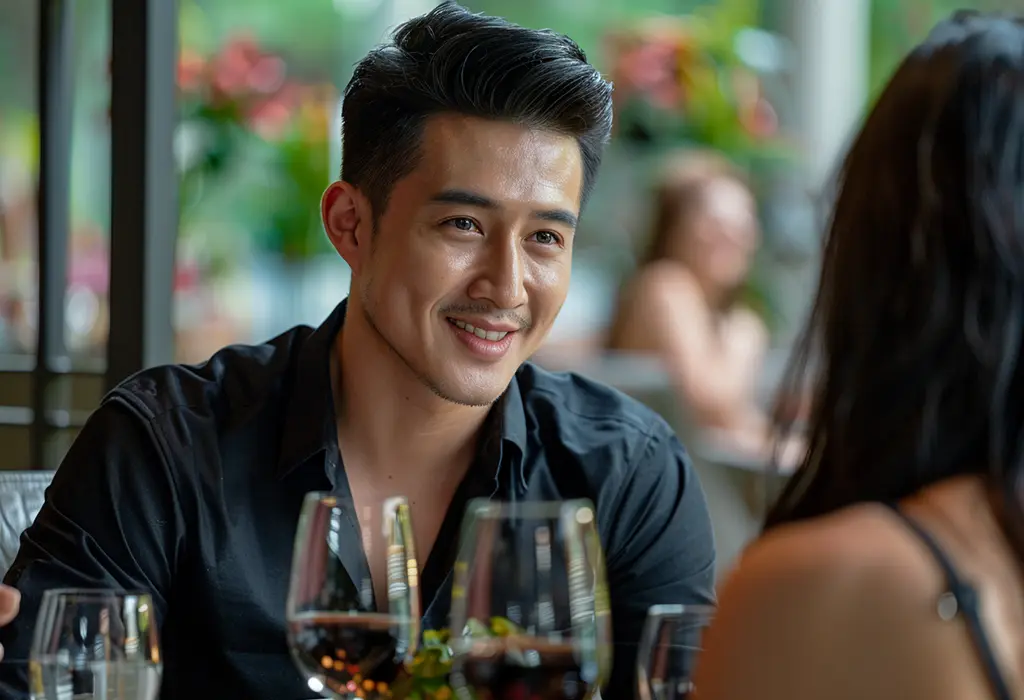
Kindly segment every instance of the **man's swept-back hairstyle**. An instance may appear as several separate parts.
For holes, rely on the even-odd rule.
[[[548,130],[574,137],[579,143],[584,171],[581,202],[587,200],[612,128],[611,86],[589,62],[576,42],[553,31],[524,28],[501,18],[475,14],[450,1],[398,27],[391,42],[377,47],[358,63],[345,92],[342,114],[343,126],[342,179],[360,188],[371,202],[376,217],[384,211],[393,184],[416,167],[423,128],[428,117],[441,113],[454,113],[516,123],[527,127]]]

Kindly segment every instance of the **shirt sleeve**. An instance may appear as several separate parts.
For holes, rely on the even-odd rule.
[[[182,546],[183,522],[171,469],[156,426],[117,398],[108,400],[91,415],[57,471],[39,515],[22,536],[19,551],[3,582],[20,590],[22,597],[20,613],[12,624],[0,630],[0,643],[5,647],[5,660],[22,661],[29,659],[31,639],[43,593],[52,588],[105,588],[150,592],[155,605],[158,624],[164,620],[172,575]],[[25,664],[0,665],[0,699],[23,697]]]
[[[611,600],[614,650],[612,675],[602,695],[607,698],[630,698],[635,696],[637,651],[648,608],[658,604],[714,604],[715,550],[711,522],[703,490],[688,455],[668,425],[659,421],[641,449],[621,488],[616,510],[610,517],[611,527],[606,538],[608,583]]]

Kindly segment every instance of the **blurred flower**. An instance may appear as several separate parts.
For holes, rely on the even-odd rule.
[[[246,114],[245,118],[248,126],[263,139],[273,141],[281,139],[292,122],[300,96],[300,89],[295,85],[289,84],[274,94],[253,104]]]
[[[745,128],[754,136],[759,139],[767,139],[777,135],[779,128],[778,116],[773,106],[765,98],[759,98],[751,108],[742,111],[740,117]]]
[[[182,90],[190,92],[198,90],[204,82],[207,66],[205,58],[196,52],[188,49],[182,49],[179,55],[177,78],[178,85]]]
[[[256,93],[265,94],[272,93],[281,87],[284,83],[286,71],[284,61],[280,57],[267,55],[259,58],[250,68],[247,78],[247,86]]]
[[[616,128],[620,134],[645,140],[697,140],[713,147],[729,149],[747,142],[754,146],[778,134],[778,115],[764,93],[762,77],[736,51],[736,39],[744,30],[745,26],[731,26],[721,17],[694,16],[647,19],[624,29],[617,29],[605,39],[611,57],[611,77],[615,85]]]
[[[175,140],[175,153],[181,175],[181,208],[186,230],[204,214],[199,204],[216,195],[235,173],[234,168],[243,160],[256,182],[246,187],[239,210],[246,211],[247,229],[262,246],[294,260],[318,253],[327,244],[321,230],[315,200],[330,180],[329,163],[331,112],[336,106],[336,90],[330,83],[304,82],[290,75],[284,58],[263,49],[248,32],[234,35],[214,55],[205,57],[185,48],[180,53],[178,80],[181,93],[181,118]]]
[[[241,33],[231,38],[214,57],[206,64],[192,52],[183,49],[179,67],[179,85],[185,90],[197,88],[197,79],[200,75],[208,82],[212,100],[220,103],[244,100],[274,94],[285,85],[286,65],[281,57],[262,50],[250,33]]]
[[[229,40],[224,46],[219,54],[212,59],[211,66],[212,73],[211,80],[215,96],[233,98],[238,97],[248,87],[248,77],[253,65],[260,59],[260,53],[255,41],[249,34],[240,34]]]

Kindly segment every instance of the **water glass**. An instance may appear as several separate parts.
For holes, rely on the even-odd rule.
[[[108,590],[56,589],[45,592],[37,618],[29,662],[29,686],[33,700],[152,700],[158,696],[162,669],[154,606],[150,595],[142,592],[125,592]]]
[[[714,608],[710,606],[692,605],[661,605],[650,608],[640,642],[637,661],[638,700],[686,700],[691,697],[694,689],[692,681],[695,664],[701,648],[701,640],[703,633],[713,618]]]

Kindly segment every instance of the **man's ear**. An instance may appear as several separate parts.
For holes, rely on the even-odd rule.
[[[354,275],[358,274],[362,263],[367,260],[370,252],[372,229],[372,216],[369,201],[358,188],[344,181],[335,181],[325,191],[321,200],[321,216],[326,233],[334,248],[348,264]]]

